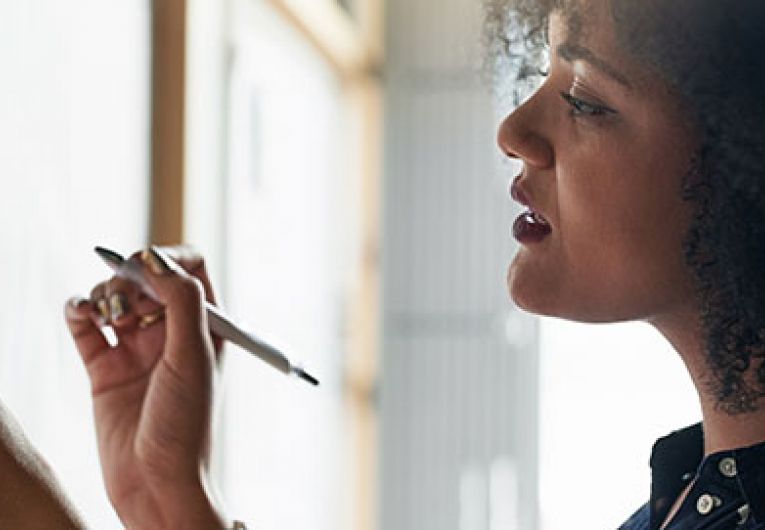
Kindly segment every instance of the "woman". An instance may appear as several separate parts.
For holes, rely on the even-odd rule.
[[[549,41],[549,67],[543,84],[500,126],[499,146],[509,156],[523,161],[523,172],[512,184],[513,197],[536,212],[518,220],[514,230],[523,244],[510,269],[508,282],[513,301],[529,312],[587,322],[646,321],[663,334],[681,356],[698,391],[704,422],[661,440],[654,448],[652,499],[621,527],[629,530],[649,528],[765,528],[765,410],[761,407],[765,381],[765,273],[765,193],[765,102],[761,92],[765,81],[765,8],[758,1],[598,0],[517,2],[509,6],[492,2],[489,23],[505,47],[517,43],[507,27],[522,28],[522,40],[531,53],[516,63],[526,75]]]
[[[516,65],[520,80],[546,65],[546,79],[501,125],[497,142],[507,156],[523,161],[523,172],[512,183],[512,196],[530,209],[515,222],[514,233],[522,245],[509,270],[508,283],[513,301],[529,312],[587,322],[646,321],[663,334],[681,356],[698,391],[704,424],[679,431],[656,443],[652,459],[653,481],[650,501],[624,524],[622,529],[765,528],[765,365],[765,273],[765,207],[762,188],[765,183],[765,54],[764,12],[758,0],[489,0],[487,25],[503,55]],[[147,506],[157,525],[174,517],[160,514],[159,491],[183,476],[176,500],[187,494],[198,508],[199,521],[213,521],[214,510],[202,486],[213,355],[197,290],[180,269],[160,266],[157,252],[143,256],[151,269],[160,272],[151,281],[167,305],[166,323],[154,322],[153,311],[132,287],[116,279],[96,288],[92,301],[68,307],[69,321],[93,383],[101,452],[110,497],[129,529]],[[124,348],[112,352],[100,337],[92,313],[99,305],[115,324]],[[167,448],[144,443],[167,439]],[[128,469],[128,481],[119,472]]]

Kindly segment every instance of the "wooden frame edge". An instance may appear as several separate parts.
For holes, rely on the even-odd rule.
[[[182,243],[183,237],[185,146],[186,42],[187,23],[186,19],[187,5],[186,0],[152,0],[152,90],[151,147],[150,242],[154,244],[167,245]]]
[[[324,56],[341,74],[344,78],[377,73],[383,59],[382,54],[381,37],[366,34],[367,29],[381,27],[380,23],[372,25],[368,20],[375,11],[374,9],[365,9],[363,14],[364,20],[357,24],[338,4],[330,0],[269,0],[273,7],[294,24],[317,48]],[[368,0],[376,6],[380,6],[379,0]]]

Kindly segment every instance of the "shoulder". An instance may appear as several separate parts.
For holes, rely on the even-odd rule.
[[[620,526],[618,530],[648,530],[650,522],[650,514],[649,505],[647,504],[639,509],[624,523]]]
[[[78,529],[85,528],[61,489],[51,469],[45,461],[28,441],[14,418],[0,402],[0,528],[13,528],[19,530],[37,528]]]

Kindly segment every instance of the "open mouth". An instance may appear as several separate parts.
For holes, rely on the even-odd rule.
[[[510,194],[515,201],[527,208],[514,222],[512,230],[513,235],[521,244],[539,242],[552,233],[552,226],[544,216],[532,207],[531,201],[521,186],[522,175],[520,175],[513,180],[510,189]]]
[[[550,223],[545,219],[543,215],[530,209],[524,213],[531,218],[532,222],[542,225],[550,226]]]

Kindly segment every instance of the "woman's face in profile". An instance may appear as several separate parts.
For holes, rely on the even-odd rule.
[[[520,307],[531,312],[587,322],[608,322],[637,319],[651,321],[692,310],[693,292],[690,273],[683,261],[682,241],[689,223],[691,208],[681,197],[683,177],[689,172],[694,148],[692,130],[685,124],[679,104],[659,77],[619,50],[607,0],[582,1],[582,31],[572,35],[563,14],[554,12],[549,24],[550,60],[549,74],[542,86],[501,124],[498,141],[502,151],[523,161],[523,174],[515,181],[516,197],[520,195],[550,223],[550,234],[541,240],[522,244],[509,270],[508,283],[512,298]]]

